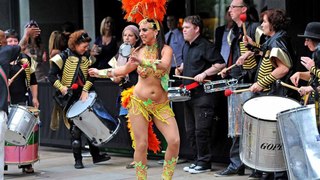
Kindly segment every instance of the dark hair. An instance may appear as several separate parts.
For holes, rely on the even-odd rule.
[[[287,17],[284,10],[278,9],[270,9],[261,13],[261,18],[263,21],[263,17],[266,15],[268,20],[271,25],[271,30],[275,30],[273,31],[277,32],[281,30],[286,30],[290,22],[290,18]]]
[[[192,16],[188,16],[184,18],[184,22],[190,23],[194,25],[199,27],[200,31],[200,34],[202,34],[203,24],[203,22],[199,15],[190,15]]]
[[[69,32],[70,34],[74,32],[75,31],[75,27],[74,24],[68,21],[66,22],[64,22],[61,27],[62,32]]]
[[[17,32],[13,29],[9,29],[4,32],[5,33],[5,37],[8,38],[15,38],[19,39],[19,36]]]
[[[259,22],[259,16],[258,12],[255,7],[251,6],[249,8],[248,6],[246,13],[247,17],[247,21],[252,22]]]
[[[151,23],[152,25],[153,23],[153,29],[157,30],[158,29],[157,26],[157,22],[159,25],[160,30],[159,31],[156,40],[157,38],[157,43],[159,48],[158,49],[158,57],[161,58],[161,52],[164,46],[165,42],[164,32],[163,27],[161,23],[161,22],[158,21],[153,19],[147,19],[147,22]]]
[[[253,0],[243,0],[243,5],[247,7],[248,7],[248,8],[253,6]]]
[[[39,27],[38,23],[34,20],[30,20],[25,26],[25,28],[33,26],[38,27]]]

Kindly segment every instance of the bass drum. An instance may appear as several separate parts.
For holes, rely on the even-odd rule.
[[[16,146],[13,144],[6,142],[5,145],[5,157],[4,161],[6,165],[25,165],[32,164],[38,161],[39,159],[39,150],[38,152],[39,146],[39,125],[36,125],[33,130],[28,140],[26,145],[22,146]]]
[[[320,146],[319,135],[316,123],[315,113],[315,109],[314,105],[305,106],[296,108],[281,112],[277,115],[279,131],[282,141],[284,149],[287,168],[289,173],[288,173],[291,180],[310,179],[320,179]]]
[[[301,106],[297,101],[288,98],[275,96],[262,96],[247,100],[243,105],[244,117],[244,122],[240,145],[240,157],[243,163],[251,168],[266,172],[274,172],[285,171],[286,169],[283,153],[282,143],[280,141],[279,135],[277,129],[277,123],[276,116],[279,112],[293,108]]]

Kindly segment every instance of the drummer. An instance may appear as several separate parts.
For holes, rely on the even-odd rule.
[[[76,101],[80,100],[85,101],[88,97],[88,92],[91,88],[93,84],[94,79],[88,76],[88,69],[91,64],[90,56],[88,50],[91,39],[88,35],[84,30],[78,30],[70,35],[68,43],[68,48],[50,59],[51,66],[49,72],[49,80],[52,85],[57,89],[58,94],[65,96],[72,91],[73,91],[72,96],[66,100],[66,106],[60,108],[66,110]],[[82,156],[81,152],[82,144],[81,139],[82,131],[70,120],[66,118],[64,113],[64,120],[66,127],[70,130],[71,136],[71,144],[75,161],[74,167],[77,169],[81,169],[84,168],[82,161]],[[111,156],[105,155],[101,155],[98,147],[94,146],[88,138],[87,138],[90,150],[90,154],[92,155],[93,161],[95,164],[100,162],[109,160]],[[71,86],[75,83],[80,87],[71,91]]]
[[[6,46],[7,42],[6,44],[5,34],[1,29],[0,32],[0,96],[1,94],[0,103],[0,179],[3,179],[3,172],[4,166],[3,168],[4,163],[3,161],[4,159],[3,154],[4,156],[3,150],[4,152],[4,136],[6,129],[6,125],[8,109],[8,103],[10,100],[10,96],[7,87],[7,78],[9,74],[9,63],[10,61],[14,61],[18,56],[21,50],[25,50],[29,37],[33,36],[37,36],[40,32],[40,28],[26,28],[25,31],[24,35],[18,46]]]
[[[306,27],[305,31],[303,35],[297,35],[300,37],[306,38],[305,39],[304,45],[308,47],[310,51],[312,51],[313,52],[312,59],[308,57],[301,57],[301,64],[309,70],[310,71],[302,72],[297,72],[292,76],[290,78],[291,82],[296,86],[298,86],[299,82],[299,80],[309,81],[309,85],[300,87],[298,91],[302,97],[302,95],[305,95],[311,93],[313,98],[309,98],[310,100],[309,102],[313,104],[312,99],[315,101],[314,103],[319,103],[319,95],[317,92],[320,90],[316,91],[314,90],[319,87],[320,71],[318,70],[320,67],[320,62],[319,64],[320,58],[320,22],[310,22]],[[319,131],[319,116],[317,116],[318,128]],[[319,114],[319,109],[316,109],[316,114]],[[318,96],[318,98],[315,97]]]
[[[251,2],[247,0],[233,0],[230,5],[228,11],[231,17],[234,22],[234,24],[230,31],[228,41],[232,42],[230,43],[230,54],[227,63],[227,68],[235,64],[238,65],[228,71],[227,72],[225,68],[221,73],[221,77],[228,79],[235,78],[239,80],[239,83],[253,83],[257,68],[258,63],[260,56],[255,56],[248,54],[251,52],[245,47],[244,40],[248,37],[254,39],[258,43],[264,41],[258,21],[258,14],[256,10]],[[237,175],[243,175],[244,173],[245,167],[240,159],[239,148],[240,139],[241,131],[236,131],[232,132],[230,131],[229,134],[232,139],[232,144],[229,155],[230,161],[228,167],[214,174],[215,176],[219,177]],[[241,120],[237,120],[237,118],[228,117],[229,124],[236,124],[241,128]],[[242,15],[246,15],[246,20],[244,23],[240,17]],[[244,38],[244,28],[246,28],[246,35]],[[255,176],[255,173],[249,176]],[[229,126],[231,130],[232,128]]]
[[[264,35],[268,36],[270,38],[262,45],[263,53],[262,51],[263,57],[258,67],[256,78],[256,82],[249,88],[251,92],[254,92],[256,96],[263,95],[275,95],[284,97],[289,95],[287,88],[280,86],[276,84],[276,80],[280,79],[281,81],[286,82],[288,81],[293,69],[294,59],[295,55],[289,39],[288,35],[285,31],[289,23],[289,21],[284,11],[279,9],[272,9],[264,11],[261,15],[262,20],[262,24],[261,24]],[[282,177],[286,177],[286,173],[275,173],[275,178]],[[251,45],[255,44],[252,39],[248,37],[248,41]],[[260,172],[256,173],[259,174]]]
[[[184,102],[184,113],[187,138],[192,148],[193,160],[190,165],[183,168],[183,171],[195,174],[211,171],[211,155],[210,148],[212,141],[211,135],[214,124],[213,119],[222,118],[221,107],[221,99],[225,98],[221,92],[205,93],[203,86],[198,85],[206,79],[218,80],[222,79],[215,75],[225,67],[225,63],[219,51],[208,41],[202,36],[203,23],[201,18],[196,15],[194,16],[189,16],[184,19],[183,28],[183,35],[186,42],[184,46],[184,50],[182,54],[184,63],[175,70],[176,75],[184,74],[182,76],[194,77],[194,80],[183,79],[183,84],[186,85],[191,92],[191,100]]]
[[[19,57],[14,61],[10,62],[9,80],[8,81],[11,98],[11,104],[16,104],[26,106],[33,106],[37,109],[39,108],[38,93],[38,88],[37,79],[36,79],[34,66],[30,57],[24,53],[20,53]],[[5,31],[7,45],[18,45],[19,41],[18,34],[14,29],[9,29]],[[32,164],[28,164],[24,165],[19,165],[19,168],[22,168],[22,171],[26,173],[33,173],[34,169],[32,168]],[[10,80],[21,68],[23,64],[28,64],[24,71],[17,76],[14,80]],[[26,151],[28,149],[22,149],[22,151]],[[19,152],[22,153],[24,152]]]

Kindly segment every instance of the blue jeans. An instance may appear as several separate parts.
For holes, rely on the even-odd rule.
[[[239,148],[240,142],[240,138],[239,136],[237,137],[232,138],[232,145],[230,149],[230,161],[231,161],[228,167],[228,169],[234,170],[238,170],[243,164],[240,158],[240,153]]]

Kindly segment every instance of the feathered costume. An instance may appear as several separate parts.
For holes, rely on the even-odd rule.
[[[138,109],[146,119],[149,123],[148,128],[148,149],[153,151],[155,153],[160,151],[160,142],[157,138],[153,130],[153,123],[150,114],[158,118],[165,123],[169,123],[162,117],[160,117],[163,113],[169,117],[175,116],[172,110],[168,105],[168,102],[160,104],[156,104],[149,99],[146,101],[142,101],[135,97],[134,98],[133,92],[134,86],[132,88],[125,90],[121,93],[122,99],[121,97],[122,106],[132,108],[133,110]],[[122,5],[123,10],[127,13],[124,18],[128,21],[133,22],[138,24],[141,22],[146,22],[147,19],[152,19],[157,30],[160,31],[160,26],[159,22],[163,22],[162,21],[166,12],[166,0],[122,0],[123,7]],[[172,159],[166,160],[164,162],[162,177],[162,179],[171,180],[174,172],[178,157],[172,157]],[[136,175],[137,179],[142,180],[147,179],[147,166],[139,162],[135,162]],[[128,126],[131,138],[132,138],[132,145],[134,149],[136,145],[129,117],[128,118]]]
[[[142,20],[147,19],[153,19],[161,22],[166,12],[165,5],[167,0],[123,0],[122,1],[123,7],[122,5],[123,10],[127,12],[127,13],[124,18],[128,20],[126,21],[133,22],[139,24]],[[153,122],[149,120],[148,137],[148,149],[154,151],[152,152],[156,153],[160,151],[160,142],[156,136],[156,135],[153,130],[152,125],[153,127]],[[129,103],[131,95],[133,94],[133,86],[132,88],[125,90],[121,93],[122,99],[121,97],[122,106],[126,108]],[[132,143],[133,148],[135,148],[135,141],[133,133],[132,129],[131,131],[131,125],[129,117],[128,119],[128,128],[133,142]],[[159,25],[157,25],[157,29],[159,27],[160,29]]]

